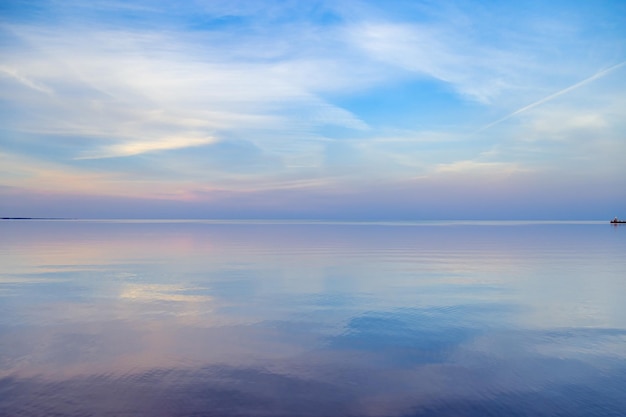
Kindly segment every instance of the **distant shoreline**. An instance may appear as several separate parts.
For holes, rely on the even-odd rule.
[[[58,218],[38,217],[0,217],[0,220],[76,220],[72,218]]]

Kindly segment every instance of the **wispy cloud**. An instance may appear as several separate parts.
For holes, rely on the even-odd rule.
[[[480,162],[468,160],[465,161],[459,161],[448,164],[441,164],[436,167],[435,172],[439,174],[453,174],[466,176],[467,175],[477,175],[483,177],[484,179],[491,178],[501,180],[505,177],[514,173],[527,171],[516,163],[492,162]]]
[[[180,136],[163,138],[158,141],[142,142],[128,142],[103,148],[103,153],[97,153],[87,154],[75,159],[94,159],[120,157],[137,155],[149,152],[173,150],[178,149],[206,145],[211,143],[215,143],[215,139],[211,137],[181,137]]]
[[[451,86],[464,97],[484,103],[490,103],[505,91],[517,87],[519,67],[528,58],[513,50],[500,48],[480,42],[464,35],[466,31],[471,33],[471,28],[451,26],[447,23],[438,24],[430,23],[426,24],[385,22],[369,22],[355,25],[349,29],[349,37],[357,47],[363,50],[373,59],[399,68],[422,77],[430,78]]]
[[[43,101],[23,97],[23,105],[38,109],[38,119],[35,125],[19,120],[11,122],[12,128],[42,134],[81,136],[86,142],[94,138],[94,151],[76,157],[117,156],[131,155],[154,150],[167,150],[213,142],[243,135],[252,130],[256,131],[254,139],[263,148],[277,150],[276,145],[284,135],[274,133],[283,130],[297,136],[311,137],[316,126],[335,125],[353,129],[367,129],[367,124],[348,111],[324,100],[316,91],[340,88],[354,83],[343,66],[328,59],[302,58],[297,56],[279,61],[233,60],[227,50],[216,50],[213,46],[205,47],[195,35],[177,34],[89,31],[79,38],[71,31],[46,31],[40,28],[14,27],[14,32],[44,54],[33,52],[30,57],[19,59],[20,71],[31,75],[17,77],[17,70],[11,72],[13,78],[34,88],[43,85],[42,79],[54,86],[54,94]],[[252,45],[253,48],[271,49],[271,45]],[[327,70],[338,65],[337,71]]]

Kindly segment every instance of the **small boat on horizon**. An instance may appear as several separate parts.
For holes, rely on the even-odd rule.
[[[619,220],[616,216],[614,219],[610,221],[610,223],[615,224],[622,223],[626,223],[626,220]]]

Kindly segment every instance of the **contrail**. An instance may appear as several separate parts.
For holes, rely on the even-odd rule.
[[[604,76],[613,71],[625,65],[626,65],[626,61],[624,61],[601,71],[579,82],[543,98],[519,109],[493,122],[486,125],[474,132],[474,133],[478,133],[488,129],[512,117],[542,104],[578,88]]]
[[[3,73],[14,79],[23,85],[40,92],[48,94],[52,94],[53,92],[52,90],[44,85],[39,84],[28,78],[22,75],[15,69],[3,66],[0,66],[0,73]]]

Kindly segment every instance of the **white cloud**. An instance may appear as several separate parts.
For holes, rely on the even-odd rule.
[[[213,137],[189,137],[173,136],[159,139],[158,141],[132,142],[126,142],[119,144],[106,147],[100,153],[96,152],[91,154],[88,153],[76,159],[90,159],[118,157],[138,155],[143,153],[178,149],[205,145],[217,142]]]
[[[517,172],[526,171],[516,163],[490,162],[480,162],[469,160],[465,160],[463,161],[458,161],[453,163],[437,165],[435,172],[441,174],[474,175],[480,176],[485,178],[489,177],[493,179],[502,179],[502,178]]]
[[[510,66],[521,59],[510,52],[472,43],[467,37],[462,36],[459,30],[452,31],[444,26],[391,23],[366,23],[353,26],[349,31],[349,37],[355,45],[369,54],[373,59],[450,84],[461,94],[481,102],[488,103],[504,91],[514,87],[513,80],[505,76]]]

